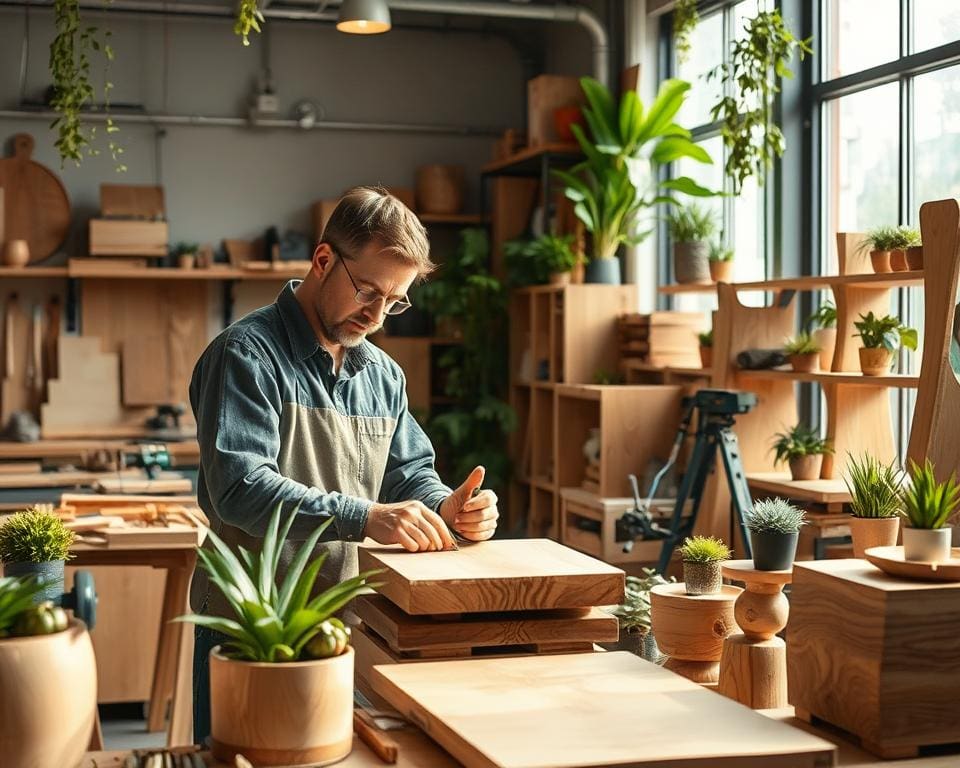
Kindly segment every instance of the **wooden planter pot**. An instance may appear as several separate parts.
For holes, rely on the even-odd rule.
[[[554,272],[550,274],[549,281],[551,285],[564,286],[569,285],[571,281],[571,273],[569,272]]]
[[[789,361],[794,372],[814,372],[819,369],[820,355],[820,351],[812,353],[804,354],[793,354],[789,355]]]
[[[236,754],[241,753],[256,766],[326,764],[338,762],[349,754],[352,747],[354,651],[349,645],[346,653],[336,657],[319,660],[272,664],[231,660],[220,654],[217,646],[210,655],[212,753],[221,762],[233,764]]]
[[[462,210],[464,193],[464,166],[431,164],[419,167],[416,173],[416,202],[420,212],[432,214],[456,214]]]
[[[713,347],[700,346],[699,350],[701,362],[703,368],[711,368],[713,360]]]
[[[891,251],[882,251],[874,250],[870,252],[871,261],[875,273],[888,273],[892,271],[890,260]]]
[[[907,259],[906,251],[903,249],[892,249],[890,252],[890,264],[891,270],[895,272],[902,271],[906,271],[909,269]]]
[[[866,549],[878,546],[896,546],[900,523],[899,517],[879,518],[861,518],[853,516],[850,519],[850,525],[854,557],[863,558]]]
[[[833,358],[836,345],[837,333],[837,328],[820,328],[814,332],[814,338],[816,342],[820,347],[819,358],[820,369],[824,371],[831,371]]]
[[[907,265],[909,270],[922,270],[924,266],[923,249],[923,245],[918,246],[912,246],[906,249],[906,255]]]
[[[792,480],[797,481],[815,480],[820,478],[823,457],[822,454],[814,454],[810,455],[797,456],[790,459],[789,464]]]
[[[26,766],[33,768],[62,768],[79,765],[89,745],[95,721],[97,701],[96,663],[92,645],[84,623],[73,619],[66,631],[44,636],[0,639],[0,763],[11,768]]]
[[[861,368],[864,375],[871,376],[882,376],[889,372],[892,362],[892,355],[886,348],[860,348],[859,353]]]

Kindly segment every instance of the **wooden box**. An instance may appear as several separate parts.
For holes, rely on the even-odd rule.
[[[585,104],[586,100],[580,85],[579,78],[547,74],[536,77],[528,81],[528,110],[527,125],[528,143],[530,147],[559,141],[554,125],[554,110],[560,107]]]
[[[646,314],[631,313],[618,318],[618,330],[621,361],[625,359],[637,359],[655,366],[700,367],[700,359],[698,333],[705,328],[705,317],[703,313],[690,313],[665,311]]]
[[[960,742],[960,630],[960,583],[911,581],[887,576],[866,561],[847,559],[795,564],[787,637],[788,695],[799,716],[819,718],[860,737],[863,747],[885,758],[915,756],[920,746]]]
[[[89,222],[89,255],[94,256],[138,256],[156,258],[167,257],[169,234],[167,221],[148,221],[92,219]]]

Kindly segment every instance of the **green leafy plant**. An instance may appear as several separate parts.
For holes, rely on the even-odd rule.
[[[960,504],[960,490],[953,472],[945,482],[938,482],[934,472],[934,467],[930,460],[926,459],[922,467],[910,460],[910,484],[905,484],[900,493],[900,499],[904,515],[912,528],[929,529],[939,529],[945,525]]]
[[[715,537],[695,536],[686,539],[681,547],[681,553],[683,562],[707,563],[718,562],[728,560],[731,556],[731,550],[723,541]]]
[[[199,244],[190,242],[179,242],[170,248],[170,254],[174,257],[179,257],[180,255],[195,254],[199,248]]]
[[[708,255],[709,262],[723,262],[732,261],[735,255],[733,249],[725,247],[721,240],[715,240],[710,242],[710,249]]]
[[[249,46],[249,35],[252,30],[258,33],[261,33],[261,24],[265,23],[265,19],[258,5],[258,0],[239,0],[234,28],[235,35],[242,37],[243,46]]]
[[[708,331],[698,333],[698,337],[699,343],[701,347],[713,347],[714,335],[712,329]]]
[[[567,171],[555,170],[555,175],[565,183],[565,195],[575,204],[574,211],[592,237],[591,259],[613,258],[621,244],[636,244],[643,240],[652,230],[634,234],[639,213],[661,202],[673,204],[676,200],[663,192],[670,190],[693,196],[709,196],[714,194],[687,177],[660,181],[656,168],[684,157],[703,163],[712,163],[709,153],[691,140],[689,131],[675,123],[674,119],[684,100],[691,84],[670,78],[661,84],[657,97],[646,112],[635,90],[625,90],[618,106],[607,88],[593,78],[582,78],[581,84],[589,105],[582,109],[592,138],[588,139],[579,125],[570,127],[587,159]]]
[[[834,452],[829,440],[820,437],[818,432],[802,423],[799,423],[785,432],[776,434],[772,448],[775,453],[775,462],[779,464],[795,458],[811,455],[828,455]]]
[[[577,264],[578,255],[573,249],[574,235],[559,236],[546,234],[538,238],[532,239],[522,238],[508,241],[503,244],[505,263],[509,276],[508,281],[511,286],[518,286],[547,283],[552,274],[568,272]]]
[[[789,355],[804,355],[817,353],[821,350],[820,346],[807,331],[802,331],[794,337],[785,341],[783,348],[784,352]]]
[[[835,327],[837,322],[837,311],[835,306],[832,301],[828,299],[819,305],[816,311],[807,319],[807,326],[812,329],[831,328]]]
[[[885,464],[869,454],[864,454],[860,458],[850,457],[844,481],[851,496],[851,511],[854,516],[860,518],[886,518],[898,516],[901,507],[900,488],[904,473],[892,464]]]
[[[888,315],[878,319],[871,310],[867,315],[860,314],[860,321],[856,321],[854,325],[858,332],[853,336],[861,338],[862,343],[865,348],[883,348],[892,353],[896,352],[901,346],[916,351],[918,344],[918,331],[905,325],[898,318]]]
[[[263,662],[285,662],[336,655],[344,650],[348,637],[345,626],[332,615],[358,595],[371,593],[378,583],[368,583],[368,579],[380,571],[365,571],[313,596],[327,552],[309,561],[310,557],[332,518],[320,525],[300,547],[279,585],[276,578],[282,549],[299,508],[291,510],[281,530],[282,503],[278,505],[271,518],[258,556],[240,546],[238,556],[210,529],[206,534],[212,548],[197,548],[200,565],[228,601],[235,618],[192,614],[177,619],[210,628],[230,637],[224,647],[231,657],[239,660]]]
[[[44,590],[44,585],[31,577],[0,577],[0,638],[6,637],[13,633],[15,627],[23,614],[31,609],[34,604],[34,599]]]
[[[921,244],[921,234],[918,229],[905,226],[897,226],[893,234],[891,248],[898,249],[903,249]]]
[[[695,204],[678,207],[667,216],[667,223],[671,239],[676,243],[704,242],[710,240],[717,231],[718,226],[715,214],[710,210]]]
[[[886,251],[894,247],[899,236],[897,227],[889,226],[880,226],[868,230],[864,239],[860,243],[858,247],[858,252],[862,252],[867,250]]]
[[[672,29],[674,46],[678,63],[683,63],[688,60],[691,47],[691,37],[699,21],[699,15],[697,9],[697,0],[678,0],[674,9]]]
[[[642,568],[642,576],[627,576],[625,583],[625,593],[624,602],[617,606],[606,609],[611,615],[617,616],[621,632],[637,632],[645,634],[651,630],[651,617],[650,592],[654,586],[675,582],[673,576],[668,580],[651,568]]]
[[[745,24],[746,34],[733,41],[729,62],[718,66],[708,74],[708,79],[720,78],[727,87],[723,96],[711,109],[711,119],[722,123],[721,134],[728,153],[725,171],[732,181],[735,194],[739,195],[746,179],[756,175],[759,185],[763,185],[767,170],[785,150],[784,136],[773,115],[774,101],[783,77],[792,78],[792,72],[788,65],[795,52],[803,59],[806,54],[812,54],[811,39],[799,40],[786,26],[778,10],[760,12]]]
[[[11,515],[0,529],[0,561],[7,563],[41,563],[68,559],[71,556],[69,550],[74,540],[74,533],[66,528],[59,517],[45,510],[32,508]]]
[[[806,513],[782,498],[755,501],[753,509],[744,515],[745,526],[753,533],[776,533],[787,534],[799,531],[800,527],[806,523]]]

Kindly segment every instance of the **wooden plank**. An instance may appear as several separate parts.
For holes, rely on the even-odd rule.
[[[924,271],[909,271],[893,273],[811,276],[784,278],[730,284],[734,291],[775,291],[788,290],[805,291],[822,290],[841,285],[846,285],[863,288],[884,289],[917,286],[922,284],[924,277]],[[713,293],[717,288],[716,284],[707,283],[703,284],[677,284],[663,285],[658,288],[659,293],[667,295],[686,293]]]
[[[596,608],[584,610],[515,612],[496,614],[471,614],[451,620],[442,618],[414,616],[405,613],[383,596],[366,596],[355,601],[350,608],[397,652],[420,650],[435,647],[458,647],[469,648],[555,642],[617,642],[618,627],[616,618]]]
[[[165,258],[168,254],[169,229],[167,222],[89,219],[89,252],[91,256],[140,256],[152,258]]]
[[[124,339],[121,343],[122,385],[123,405],[130,406],[163,405],[171,402],[169,379],[157,372],[169,370],[169,346],[165,337],[156,335],[146,334],[138,339]]]
[[[408,613],[417,615],[578,608],[620,603],[624,593],[624,572],[545,538],[518,540],[496,540],[464,546],[458,551],[410,553],[397,547],[363,546],[359,547],[359,566],[361,570],[383,568],[387,571],[376,579],[385,583],[378,591]]]
[[[767,494],[783,496],[789,499],[812,502],[822,504],[847,504],[851,502],[851,497],[842,479],[803,481],[792,481],[789,474],[781,473],[748,473],[746,478],[751,491],[761,491]]]
[[[46,488],[93,487],[95,483],[106,477],[117,477],[116,473],[91,472],[79,470],[74,471],[39,472],[19,473],[6,473],[0,474],[0,488]],[[123,470],[123,476],[133,479],[140,479],[145,478],[143,470],[137,469]]]
[[[410,408],[429,411],[431,402],[431,354],[432,342],[430,338],[404,337],[394,337],[378,335],[374,343],[381,348],[400,366],[404,373],[407,385],[406,390]]]
[[[487,174],[505,170],[515,165],[538,158],[544,154],[557,154],[572,157],[579,157],[583,153],[577,143],[547,143],[532,147],[528,147],[514,154],[499,160],[483,165],[482,173]]]
[[[781,380],[817,383],[830,386],[845,385],[860,387],[887,387],[916,388],[919,384],[919,376],[892,374],[881,376],[866,376],[858,372],[796,372],[789,370],[771,369],[767,370],[737,370],[736,377],[738,381],[746,382],[754,380]],[[750,385],[743,384],[740,388],[748,388]]]
[[[629,653],[615,653],[520,657],[512,659],[451,661],[379,666],[372,669],[372,686],[404,715],[414,721],[468,768],[513,768],[595,766],[650,766],[678,768],[810,768],[832,764],[835,747],[830,743],[774,721]]]
[[[164,191],[162,186],[142,185],[121,185],[104,183],[100,185],[100,201],[101,215],[107,218],[114,217],[154,220],[163,218],[165,214]]]

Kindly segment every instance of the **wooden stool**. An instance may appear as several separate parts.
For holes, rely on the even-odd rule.
[[[738,629],[734,616],[734,606],[743,590],[735,586],[725,584],[717,595],[688,595],[682,582],[654,586],[651,592],[651,619],[654,636],[661,651],[670,657],[664,667],[695,682],[711,687],[717,685],[720,669],[720,662],[724,639]]]
[[[722,567],[724,577],[745,583],[746,588],[737,600],[734,609],[736,621],[742,631],[731,635],[724,640],[721,654],[718,692],[754,709],[769,709],[787,706],[786,645],[776,634],[786,626],[789,610],[789,604],[782,590],[792,579],[792,571],[761,571],[754,568],[752,559],[725,562]]]

